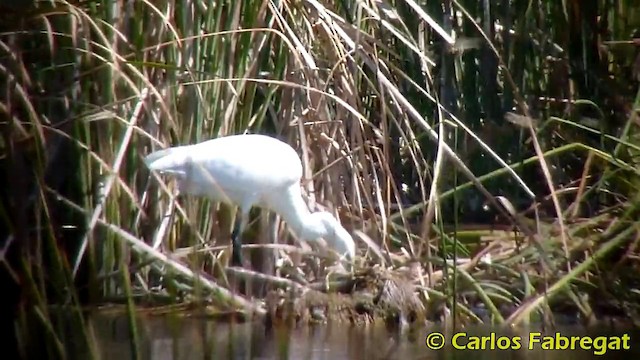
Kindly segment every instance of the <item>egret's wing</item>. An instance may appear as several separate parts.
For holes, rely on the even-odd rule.
[[[154,152],[145,158],[145,162],[151,170],[180,176],[191,194],[206,194],[213,198],[221,198],[220,194],[224,194],[235,201],[244,202],[253,197],[259,197],[285,189],[299,181],[302,174],[302,167],[299,156],[291,146],[279,140],[264,135],[240,135],[219,138],[192,145],[180,146]]]
[[[279,188],[293,183],[299,180],[302,174],[302,168],[298,154],[288,145],[278,140],[266,136],[248,135],[233,137],[226,137],[190,146],[189,156],[195,168],[204,169],[217,181],[223,186],[230,189],[236,189],[245,191],[252,190],[259,192],[263,190]]]
[[[153,168],[155,163],[159,160],[169,157],[171,155],[176,153],[176,148],[169,148],[167,149],[159,150],[151,153],[144,158],[145,165],[150,168]]]
[[[151,170],[157,171],[162,173],[180,176],[185,176],[189,164],[188,163],[189,157],[185,147],[175,147],[156,151],[146,156],[144,159],[146,166]]]

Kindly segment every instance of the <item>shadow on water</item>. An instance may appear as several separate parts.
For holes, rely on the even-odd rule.
[[[170,316],[154,317],[140,317],[138,323],[139,353],[141,359],[193,359],[197,358],[224,359],[493,359],[499,356],[501,360],[514,359],[622,359],[630,356],[635,359],[640,353],[640,332],[608,329],[603,327],[587,331],[576,326],[556,329],[562,336],[605,337],[628,335],[630,350],[606,350],[604,355],[596,355],[593,350],[542,350],[540,343],[533,345],[534,349],[528,349],[528,339],[535,330],[509,333],[486,326],[466,329],[467,335],[458,337],[458,344],[471,346],[473,336],[487,336],[485,346],[491,347],[491,332],[495,333],[493,343],[502,346],[515,346],[516,336],[520,336],[520,349],[472,351],[455,349],[451,344],[451,337],[457,333],[448,334],[445,349],[430,351],[424,343],[428,334],[442,330],[438,328],[424,328],[402,333],[390,332],[383,326],[353,326],[341,323],[299,327],[293,330],[275,329],[267,332],[261,323],[223,323],[205,319]],[[97,345],[102,358],[124,360],[133,358],[129,322],[125,316],[93,316],[91,321],[97,338]]]

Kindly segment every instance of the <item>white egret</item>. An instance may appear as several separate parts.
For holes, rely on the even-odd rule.
[[[232,266],[242,266],[241,243],[240,237],[248,220],[250,208],[256,206],[273,211],[281,216],[292,230],[301,238],[308,241],[316,241],[323,237],[338,253],[349,260],[353,259],[355,252],[355,245],[351,236],[331,213],[322,211],[311,213],[302,198],[300,183],[302,175],[302,164],[296,151],[288,144],[272,137],[256,134],[247,134],[222,137],[191,145],[173,147],[151,153],[144,160],[149,169],[177,177],[179,193],[207,197],[214,201],[239,206],[240,216],[236,221],[232,235]]]

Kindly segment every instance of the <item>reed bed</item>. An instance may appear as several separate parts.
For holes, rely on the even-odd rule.
[[[271,134],[298,148],[304,165],[304,192],[312,209],[333,210],[353,235],[359,248],[355,279],[398,279],[426,311],[426,317],[439,322],[505,324],[554,323],[558,313],[589,325],[610,316],[636,322],[638,307],[639,174],[637,33],[640,9],[633,0],[559,1],[376,1],[351,3],[340,1],[220,2],[164,0],[155,2],[29,1],[0,4],[0,78],[5,87],[0,96],[3,246],[3,281],[14,306],[5,310],[16,318],[11,324],[23,356],[30,352],[28,344],[43,343],[39,351],[62,357],[75,350],[97,356],[86,312],[108,304],[121,304],[130,315],[165,304],[204,304],[216,314],[268,314],[269,308],[236,290],[226,267],[235,209],[197,198],[175,196],[174,184],[147,171],[141,158],[160,148],[243,132]],[[255,272],[243,276],[265,286],[353,295],[357,287],[338,275],[319,251],[300,246],[279,219],[256,209],[246,239]],[[271,256],[275,249],[286,262],[275,271]]]

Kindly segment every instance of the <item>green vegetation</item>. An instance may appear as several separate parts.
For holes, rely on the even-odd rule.
[[[269,311],[236,291],[232,274],[225,270],[230,251],[228,240],[236,210],[193,197],[175,198],[173,183],[161,181],[145,168],[141,158],[155,149],[244,132],[271,134],[287,141],[300,151],[306,171],[304,189],[310,204],[334,210],[355,237],[360,252],[355,277],[381,273],[409,284],[430,318],[450,318],[453,323],[523,324],[540,321],[550,323],[560,313],[590,324],[611,316],[636,322],[640,308],[640,273],[637,246],[640,213],[639,48],[640,4],[632,0],[546,1],[373,1],[223,1],[182,1],[29,1],[0,3],[0,148],[3,287],[14,306],[5,310],[16,318],[10,325],[23,356],[38,350],[59,358],[70,352],[98,355],[85,314],[105,304],[121,304],[128,315],[166,304],[206,304],[210,314],[265,314]],[[337,291],[344,280],[322,265],[332,265],[316,252],[302,251],[284,225],[256,210],[247,248],[255,268],[266,276],[250,275],[271,286]],[[290,270],[288,280],[276,278],[266,255],[274,249],[301,262],[308,284],[297,284]],[[462,257],[473,260],[453,267]],[[473,310],[482,307],[486,317]]]

